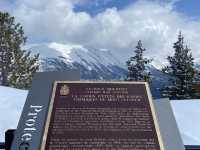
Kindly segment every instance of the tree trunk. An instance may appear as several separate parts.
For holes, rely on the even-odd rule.
[[[3,69],[1,74],[2,78],[2,85],[4,86],[8,86],[9,85],[8,81],[8,77],[7,79],[8,75]]]

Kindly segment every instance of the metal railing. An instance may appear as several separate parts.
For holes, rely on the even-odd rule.
[[[0,150],[5,149],[6,149],[5,143],[4,142],[0,142]]]
[[[0,150],[10,150],[11,146],[14,136],[15,129],[14,131],[14,129],[10,129],[6,131],[5,134],[5,142],[0,142]]]
[[[185,145],[185,150],[200,150],[200,145]]]

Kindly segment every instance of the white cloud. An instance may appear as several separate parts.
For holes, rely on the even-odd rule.
[[[17,0],[15,4],[15,9],[9,10],[17,19],[17,21],[21,22],[29,39],[33,39],[45,42],[46,40],[61,43],[81,44],[97,48],[108,49],[115,51],[118,56],[124,61],[131,55],[138,40],[142,40],[144,46],[147,50],[146,55],[150,57],[154,58],[154,64],[158,66],[165,63],[167,55],[171,55],[173,52],[172,44],[176,41],[179,30],[181,30],[185,36],[185,40],[192,50],[193,55],[196,59],[200,58],[200,33],[200,21],[195,21],[175,11],[172,6],[175,0],[169,0],[169,3],[165,4],[161,4],[160,1],[139,1],[122,10],[118,10],[115,8],[109,8],[95,16],[91,17],[87,12],[74,12],[73,8],[76,3],[85,2],[88,0],[81,1],[79,0],[74,1],[70,0],[36,0],[32,1],[22,0]]]

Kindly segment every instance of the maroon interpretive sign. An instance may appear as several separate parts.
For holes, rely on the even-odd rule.
[[[41,150],[91,150],[95,149],[102,150],[118,149],[123,150],[164,150],[162,139],[160,133],[158,124],[148,84],[144,82],[97,82],[75,81],[55,81],[54,87],[51,100],[49,106],[47,118],[41,146]]]

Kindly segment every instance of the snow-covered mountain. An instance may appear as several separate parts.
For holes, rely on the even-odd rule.
[[[41,70],[48,71],[69,69],[73,68],[80,69],[81,74],[81,78],[86,80],[90,79],[91,80],[123,80],[126,78],[127,72],[126,60],[124,60],[113,52],[107,49],[98,49],[84,46],[80,45],[76,45],[52,43],[36,45],[31,45],[28,49],[35,53],[40,53],[41,63]],[[156,69],[153,65],[149,65],[148,68],[152,75],[152,79],[151,86],[153,96],[157,98],[159,97],[159,93],[158,89],[168,84],[168,76],[164,75],[160,70]]]
[[[109,80],[114,79],[112,80],[124,79],[126,75],[126,68],[125,63],[121,61],[108,50],[106,49],[97,49],[89,47],[84,47],[80,45],[67,45],[55,43],[50,43],[48,44],[34,45],[29,49],[33,52],[36,53],[40,53],[40,57],[43,61],[41,69],[44,70],[54,70],[58,69],[58,65],[53,67],[49,65],[53,63],[49,63],[49,60],[54,61],[54,65],[56,65],[56,61],[60,61],[64,62],[68,65],[59,69],[66,69],[75,68],[80,69],[82,79],[102,79]],[[45,64],[44,60],[49,64]],[[57,60],[54,59],[57,58]],[[48,63],[47,61],[48,58]]]
[[[198,65],[195,66],[197,69],[198,70],[200,71],[200,64],[196,64]]]
[[[123,62],[121,62],[120,58],[118,58],[110,51],[106,49],[98,49],[90,47],[85,47],[81,45],[74,45],[54,43],[44,43],[46,44],[33,45],[29,46],[31,51],[35,53],[40,53],[41,58],[45,58],[49,57],[49,58],[61,56],[65,58],[68,63],[77,62],[87,67],[89,68],[87,69],[92,69],[94,66],[94,64],[99,67],[100,67],[100,65],[108,66],[115,65],[119,66],[123,68],[125,67],[125,63]]]

